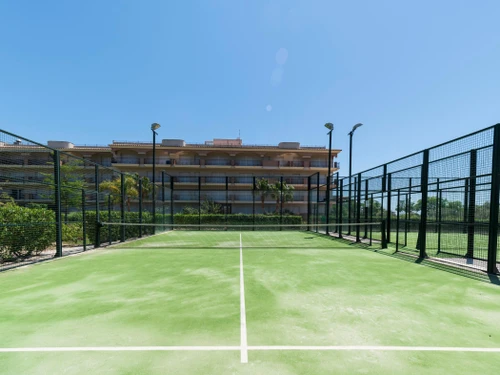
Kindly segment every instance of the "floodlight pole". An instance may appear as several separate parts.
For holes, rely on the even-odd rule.
[[[154,225],[156,222],[156,186],[155,182],[156,164],[156,135],[157,135],[156,131],[160,126],[159,124],[155,123],[151,124],[151,129],[153,133],[153,165],[152,172],[153,170],[152,183],[152,219]],[[157,233],[156,232],[156,226],[153,226],[153,234]]]
[[[332,154],[331,156],[332,148],[332,135],[333,129],[328,132],[329,136],[329,143],[328,164],[328,171],[326,185],[326,225],[327,223],[326,230],[326,235],[330,234],[329,233],[329,225],[330,207],[330,196],[331,170]]]
[[[351,200],[352,188],[351,184],[352,170],[352,143],[353,135],[356,129],[362,125],[363,124],[359,123],[355,125],[354,125],[352,129],[348,134],[350,138],[349,143],[349,183],[348,192],[349,196],[348,207],[348,220],[350,224],[351,221]],[[348,228],[348,235],[352,234],[351,233],[351,227],[349,224]]]

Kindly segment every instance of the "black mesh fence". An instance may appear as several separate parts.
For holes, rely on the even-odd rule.
[[[466,267],[493,273],[498,272],[498,241],[500,186],[500,124],[348,177],[332,176],[328,193],[326,176],[318,173],[309,176],[243,175],[179,173],[172,176],[161,170],[148,177],[124,173],[105,165],[74,156],[68,149],[55,149],[0,130],[0,270],[37,260],[61,256],[156,233],[180,225],[256,225],[266,225],[271,229],[288,224],[311,224],[315,231],[359,242],[388,242],[395,251],[459,267]]]
[[[330,223],[352,223],[381,222],[385,227],[385,236],[390,248],[422,258],[426,258],[453,266],[470,268],[497,274],[500,260],[497,249],[499,221],[500,165],[500,124],[493,126],[391,162],[358,174],[342,178],[338,176],[331,192],[332,202]],[[338,235],[360,241],[367,236],[361,225],[355,231],[346,225]],[[377,230],[373,238],[380,236]]]
[[[9,269],[20,265],[81,252],[106,244],[124,240],[152,232],[151,228],[141,229],[120,227],[111,229],[104,223],[123,223],[152,222],[151,211],[146,207],[148,190],[152,185],[148,179],[131,174],[126,174],[109,167],[72,155],[69,151],[51,148],[0,129],[0,270]],[[143,197],[139,196],[140,185],[145,186]]]

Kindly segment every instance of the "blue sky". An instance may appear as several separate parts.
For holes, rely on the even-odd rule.
[[[335,123],[333,147],[345,150],[338,159],[346,175],[348,164],[348,132],[357,121],[366,124],[355,132],[353,155],[353,171],[360,171],[450,139],[500,122],[500,29],[498,25],[500,1],[395,1],[278,1],[274,0],[134,1],[32,1],[0,0],[0,128],[44,143],[48,140],[67,140],[79,144],[107,144],[115,140],[151,140],[150,123],[161,123],[160,138],[180,138],[190,142],[201,142],[215,138],[236,138],[240,132],[245,144],[275,144],[281,141],[299,141],[305,145],[328,145],[324,122]]]

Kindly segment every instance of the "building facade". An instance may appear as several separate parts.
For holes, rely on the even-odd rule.
[[[224,205],[226,211],[232,213],[258,213],[271,212],[277,209],[276,200],[271,196],[259,197],[257,207],[255,203],[255,181],[265,179],[272,183],[283,182],[294,187],[293,198],[284,203],[287,212],[296,214],[305,215],[307,211],[308,191],[308,177],[318,172],[320,184],[325,184],[328,170],[328,148],[318,146],[303,146],[298,142],[284,142],[271,146],[243,144],[242,139],[214,139],[201,144],[186,143],[183,139],[164,139],[156,144],[156,157],[153,161],[153,143],[116,141],[106,146],[80,146],[64,141],[48,141],[47,146],[120,171],[135,174],[153,179],[153,162],[156,172],[154,179],[157,185],[164,184],[166,178],[170,196],[167,198],[176,204],[172,212],[178,212],[185,207],[196,207],[203,200],[210,200]],[[0,144],[0,164],[3,170],[1,174],[4,180],[10,175],[17,179],[21,178],[26,181],[40,182],[43,170],[50,167],[50,154],[35,145],[27,146],[18,141],[18,144]],[[6,185],[5,191],[18,200],[44,200],[37,192],[27,195],[19,188],[11,192]],[[340,150],[332,150],[332,174],[339,169],[339,164],[335,162]],[[95,183],[90,176],[87,183]],[[324,193],[317,200],[324,200]],[[98,179],[106,179],[105,174]]]

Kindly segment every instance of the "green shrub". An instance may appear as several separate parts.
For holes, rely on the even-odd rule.
[[[79,222],[72,223],[62,223],[62,240],[64,244],[71,245],[83,244],[83,223]]]
[[[111,235],[111,241],[118,241],[121,237],[121,225],[105,225],[100,228],[100,242],[104,243],[108,242]],[[86,221],[87,225],[86,229],[88,238],[91,244],[95,242],[96,228],[96,211],[88,211],[86,214]],[[121,213],[118,211],[112,211],[110,218],[108,212],[104,211],[100,212],[100,223],[108,222],[115,223],[121,223]],[[125,226],[125,239],[135,238],[139,237],[141,229],[139,226]],[[124,219],[125,223],[139,223],[139,212],[124,212]],[[164,222],[169,223],[170,218],[168,215],[156,214],[156,222],[160,224]],[[152,214],[148,212],[143,212],[142,217],[142,222],[146,224],[152,223]],[[149,235],[153,234],[154,228],[151,226],[144,226],[142,229],[142,235]]]
[[[55,217],[54,212],[41,208],[31,208],[23,207],[10,203],[0,206],[0,260],[13,260],[17,258],[24,258],[38,254],[49,247],[55,240]]]
[[[226,225],[280,225],[280,215],[269,215],[259,214],[255,215],[249,214],[231,214],[227,215],[221,214],[185,214],[179,213],[174,215],[174,224],[185,224],[196,225],[200,223],[203,224]],[[297,225],[302,224],[302,217],[297,215],[282,215],[281,224],[295,224]]]

